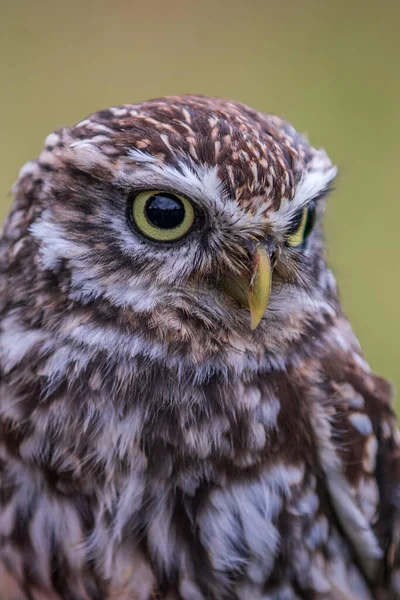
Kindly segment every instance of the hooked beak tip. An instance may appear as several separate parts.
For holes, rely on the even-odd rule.
[[[252,330],[255,330],[263,317],[269,301],[271,290],[271,283],[272,271],[270,259],[266,249],[259,244],[255,249],[253,256],[253,266],[250,279],[243,275],[232,277],[229,276],[225,278],[223,287],[227,294],[234,298],[243,306],[249,308],[250,312],[250,326]]]
[[[254,330],[259,324],[265,313],[269,301],[271,290],[271,280],[272,272],[270,258],[265,248],[259,246],[256,251],[255,259],[256,263],[251,285],[248,292],[250,313],[251,317],[251,329]]]

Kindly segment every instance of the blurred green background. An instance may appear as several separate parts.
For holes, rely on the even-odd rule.
[[[399,243],[400,210],[399,171],[400,115],[400,3],[395,1],[341,0],[279,1],[189,0],[117,1],[8,1],[0,0],[0,219],[4,218],[12,198],[8,194],[22,164],[39,153],[45,135],[58,126],[76,122],[92,111],[114,104],[133,103],[155,96],[188,92],[222,96],[240,100],[263,111],[274,112],[290,120],[301,131],[306,132],[314,145],[324,146],[341,170],[336,192],[331,196],[326,227],[330,261],[340,284],[344,306],[373,368],[400,386]]]

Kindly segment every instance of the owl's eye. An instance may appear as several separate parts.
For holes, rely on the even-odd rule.
[[[287,235],[287,242],[290,247],[298,247],[303,244],[313,229],[315,222],[315,207],[311,204],[309,207],[305,207],[295,218],[292,222]]]
[[[132,212],[133,220],[138,230],[147,237],[153,240],[163,242],[170,242],[177,241],[188,233],[194,223],[195,215],[193,207],[189,201],[185,198],[171,193],[160,191],[144,191],[137,194],[133,201]]]

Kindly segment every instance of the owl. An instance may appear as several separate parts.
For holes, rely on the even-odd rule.
[[[14,189],[15,199],[0,239],[0,600],[392,600],[400,598],[400,443],[388,382],[372,373],[340,305],[336,282],[326,263],[322,227],[325,203],[337,171],[324,151],[315,149],[285,121],[235,102],[200,96],[175,96],[107,109],[49,135],[38,159],[24,165]]]

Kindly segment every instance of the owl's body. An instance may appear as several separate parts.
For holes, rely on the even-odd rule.
[[[40,158],[24,167],[16,187],[16,198],[0,240],[0,600],[149,600],[157,597],[172,600],[257,600],[332,599],[391,600],[400,598],[399,549],[400,445],[387,382],[372,374],[339,305],[335,281],[325,263],[320,223],[327,190],[335,173],[325,153],[315,150],[285,122],[231,102],[191,96],[170,98],[102,111],[73,127],[50,134]],[[231,278],[249,286],[248,301],[240,301]],[[174,208],[172,225],[161,225],[167,205]],[[272,273],[271,288],[263,286],[260,273]],[[144,221],[137,216],[142,196],[146,212]],[[187,232],[181,230],[189,213]],[[313,208],[315,223],[307,220]]]

